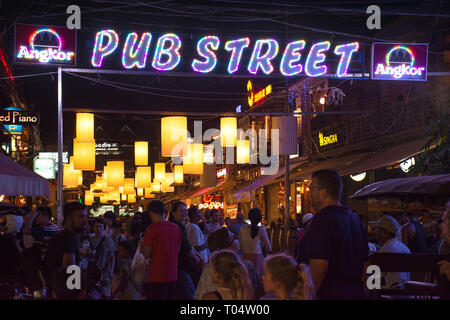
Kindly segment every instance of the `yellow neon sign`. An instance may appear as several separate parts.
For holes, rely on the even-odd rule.
[[[324,136],[322,132],[319,132],[319,142],[320,146],[324,146],[338,142],[337,134],[333,134],[328,136]]]

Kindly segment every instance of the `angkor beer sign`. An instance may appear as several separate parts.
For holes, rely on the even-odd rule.
[[[76,62],[76,31],[67,29],[66,27],[45,27],[32,25],[16,24],[15,31],[15,63],[27,64],[50,65],[56,65],[75,66]]]
[[[377,80],[398,80],[421,81],[427,81],[427,58],[428,44],[416,44],[382,43],[373,43],[372,48],[372,63],[371,78]]]
[[[180,69],[181,64],[188,65],[192,71],[205,74],[214,72],[218,64],[226,65],[227,71],[231,75],[244,70],[250,74],[272,74],[276,70],[284,76],[295,76],[303,73],[314,78],[329,73],[334,73],[339,77],[345,76],[354,55],[360,48],[359,43],[355,42],[332,45],[329,41],[310,42],[300,39],[288,43],[282,47],[277,40],[268,38],[264,39],[252,39],[245,37],[224,41],[216,35],[210,35],[204,36],[184,46],[178,34],[169,33],[161,35],[156,35],[149,32],[138,33],[134,32],[120,35],[116,30],[109,29],[96,32],[91,58],[91,65],[96,68],[102,68],[105,62],[113,60],[115,56],[121,57],[121,66],[126,69],[151,69],[159,71],[167,71]],[[327,58],[338,62],[335,70],[328,70]],[[189,59],[186,63],[185,59]]]

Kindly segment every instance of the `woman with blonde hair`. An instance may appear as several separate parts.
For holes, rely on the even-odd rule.
[[[216,252],[211,256],[210,261],[212,265],[211,274],[212,281],[218,286],[216,291],[206,293],[202,298],[202,300],[248,300],[252,299],[252,287],[247,270],[240,260],[236,253],[230,250],[223,250]]]
[[[308,266],[304,264],[297,264],[293,257],[291,257],[285,254],[270,255],[265,261],[265,267],[263,277],[263,281],[265,292],[274,294],[281,300],[313,300],[315,297],[315,291],[312,279]]]

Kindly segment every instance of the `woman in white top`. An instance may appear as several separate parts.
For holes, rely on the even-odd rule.
[[[258,226],[262,219],[262,215],[260,209],[256,208],[252,208],[248,213],[248,217],[252,224],[243,226],[240,230],[239,237],[239,241],[240,247],[243,253],[243,259],[251,261],[253,263],[259,277],[262,277],[264,270],[264,261],[263,248],[266,254],[272,251],[271,245],[267,233],[265,226]]]

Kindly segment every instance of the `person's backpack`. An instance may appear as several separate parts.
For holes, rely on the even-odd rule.
[[[101,271],[98,266],[97,264],[98,258],[102,249],[103,241],[104,243],[105,236],[103,236],[100,241],[97,247],[98,248],[93,248],[92,244],[91,242],[91,246],[92,250],[95,250],[95,254],[91,258],[88,264],[87,270],[86,270],[88,281],[88,282],[92,284],[97,282],[101,280]]]

